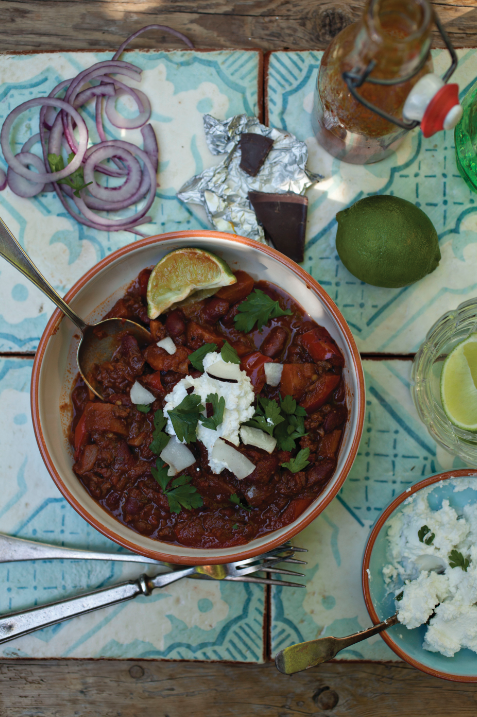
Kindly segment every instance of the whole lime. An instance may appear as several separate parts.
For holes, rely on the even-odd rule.
[[[389,195],[374,195],[360,200],[349,208],[339,212],[336,216],[338,227],[336,238],[336,248],[341,260],[347,269],[360,280],[372,285],[390,288],[404,287],[421,279],[436,269],[441,257],[436,229],[427,215],[419,208],[407,200]]]

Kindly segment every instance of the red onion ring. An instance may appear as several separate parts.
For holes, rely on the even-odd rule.
[[[89,184],[88,190],[92,196],[98,199],[109,200],[119,202],[128,199],[136,193],[141,183],[142,171],[139,162],[129,151],[117,146],[105,146],[105,142],[99,145],[95,145],[94,152],[85,155],[84,172],[84,178],[85,184]],[[94,174],[97,164],[114,156],[122,160],[128,169],[128,174],[124,183],[118,187],[107,187],[97,184]]]
[[[23,198],[30,198],[38,194],[43,191],[45,185],[45,181],[33,181],[22,176],[13,170],[10,165],[7,174],[7,179],[8,185],[14,193]],[[30,171],[33,176],[40,177],[44,174],[44,166],[42,161],[38,156],[26,151],[16,155],[17,160],[21,166],[25,167],[34,166],[38,171],[38,173]]]
[[[27,101],[12,111],[5,120],[0,136],[0,144],[9,167],[7,175],[0,167],[0,192],[8,185],[20,196],[31,197],[41,191],[55,191],[66,211],[78,222],[94,229],[112,231],[125,230],[140,236],[145,236],[135,228],[152,220],[147,213],[154,200],[157,183],[158,157],[157,139],[151,124],[147,124],[151,114],[150,102],[145,94],[121,81],[116,75],[122,75],[136,81],[140,79],[142,70],[130,63],[118,59],[125,47],[142,33],[151,30],[165,31],[181,39],[193,50],[193,44],[183,34],[164,25],[149,25],[136,32],[124,41],[112,59],[97,63],[79,73],[76,77],[60,82],[47,97]],[[20,153],[14,155],[9,143],[9,136],[14,122],[21,113],[35,106],[40,106],[40,131],[25,142]],[[107,140],[103,125],[102,107],[104,96],[106,100],[105,113],[112,125],[122,129],[140,128],[143,138],[143,149],[123,140]],[[95,124],[101,141],[87,150],[88,132],[85,122],[77,110],[95,97]],[[131,119],[125,118],[116,110],[115,103],[124,94],[131,96],[137,105],[138,115]],[[71,186],[57,183],[71,175],[83,165],[85,184],[90,185],[82,189],[80,198],[76,197]],[[75,156],[63,170],[51,172],[47,154],[63,155],[64,150],[73,152]],[[143,207],[131,216],[115,219],[96,215],[94,211],[112,211],[123,210],[135,204],[144,199]],[[104,187],[95,180],[95,172],[123,179],[123,183],[116,187]],[[29,151],[38,141],[42,143],[43,161]],[[103,164],[108,160],[115,162],[116,168]],[[80,214],[68,203],[73,200]],[[56,96],[64,90],[64,97],[60,99]],[[73,134],[76,126],[79,138]]]
[[[0,136],[0,143],[4,157],[10,167],[19,175],[34,182],[39,180],[55,182],[68,176],[80,167],[87,147],[88,137],[88,130],[82,117],[74,108],[65,101],[47,97],[28,100],[17,107],[7,117],[3,125]],[[9,137],[12,126],[18,116],[31,107],[37,106],[53,106],[64,110],[73,117],[77,125],[79,133],[79,143],[77,152],[71,163],[62,170],[55,172],[45,172],[38,174],[24,167],[13,153],[9,144]]]
[[[136,89],[133,94],[121,88],[106,100],[105,109],[106,114],[110,122],[115,126],[122,129],[133,129],[142,127],[145,123],[149,121],[151,114],[151,107],[148,99],[145,94]],[[135,94],[141,101],[143,108],[135,118],[124,118],[116,109],[115,104],[118,99],[127,94],[134,98]]]

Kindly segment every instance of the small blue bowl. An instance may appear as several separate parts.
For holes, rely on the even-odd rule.
[[[389,561],[388,557],[387,522],[389,518],[402,509],[404,501],[416,492],[433,484],[445,483],[437,486],[429,495],[429,503],[433,509],[440,509],[443,499],[448,499],[452,507],[461,510],[465,505],[477,503],[477,471],[466,469],[439,474],[423,480],[399,496],[385,509],[372,530],[366,548],[363,561],[362,576],[363,592],[367,608],[373,624],[379,623],[395,613],[395,604],[393,596],[386,593],[382,569]],[[398,624],[379,634],[398,656],[410,664],[424,672],[447,680],[462,682],[477,682],[477,653],[467,649],[462,649],[452,658],[422,649],[426,625],[410,630],[402,625]],[[471,487],[455,493],[452,484],[444,484],[451,478],[470,478],[476,478],[475,489]]]

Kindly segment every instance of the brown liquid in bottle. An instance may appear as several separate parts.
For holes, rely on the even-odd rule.
[[[412,73],[430,50],[430,28],[432,14],[427,0],[370,0],[362,19],[344,29],[332,42],[323,55],[316,88],[312,122],[317,141],[332,155],[347,162],[361,164],[377,162],[387,157],[402,141],[407,132],[365,107],[351,95],[342,76],[343,72],[358,69],[362,72],[372,59],[377,63],[372,73],[373,78],[392,80]],[[411,89],[422,76],[433,71],[430,56],[422,70],[408,81],[393,85],[377,85],[366,82],[358,90],[359,94],[370,102],[391,115],[401,119],[403,105]]]

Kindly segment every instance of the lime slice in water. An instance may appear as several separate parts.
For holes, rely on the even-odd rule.
[[[160,260],[151,273],[148,284],[147,292],[148,312],[149,318],[154,319],[173,306],[183,301],[197,291],[197,299],[212,295],[218,288],[235,283],[236,279],[229,266],[221,259],[215,255],[204,250],[193,248],[183,248],[169,253]]]
[[[473,432],[477,432],[477,333],[474,333],[456,346],[447,357],[442,370],[440,383],[441,399],[444,410],[450,421],[458,427]]]

